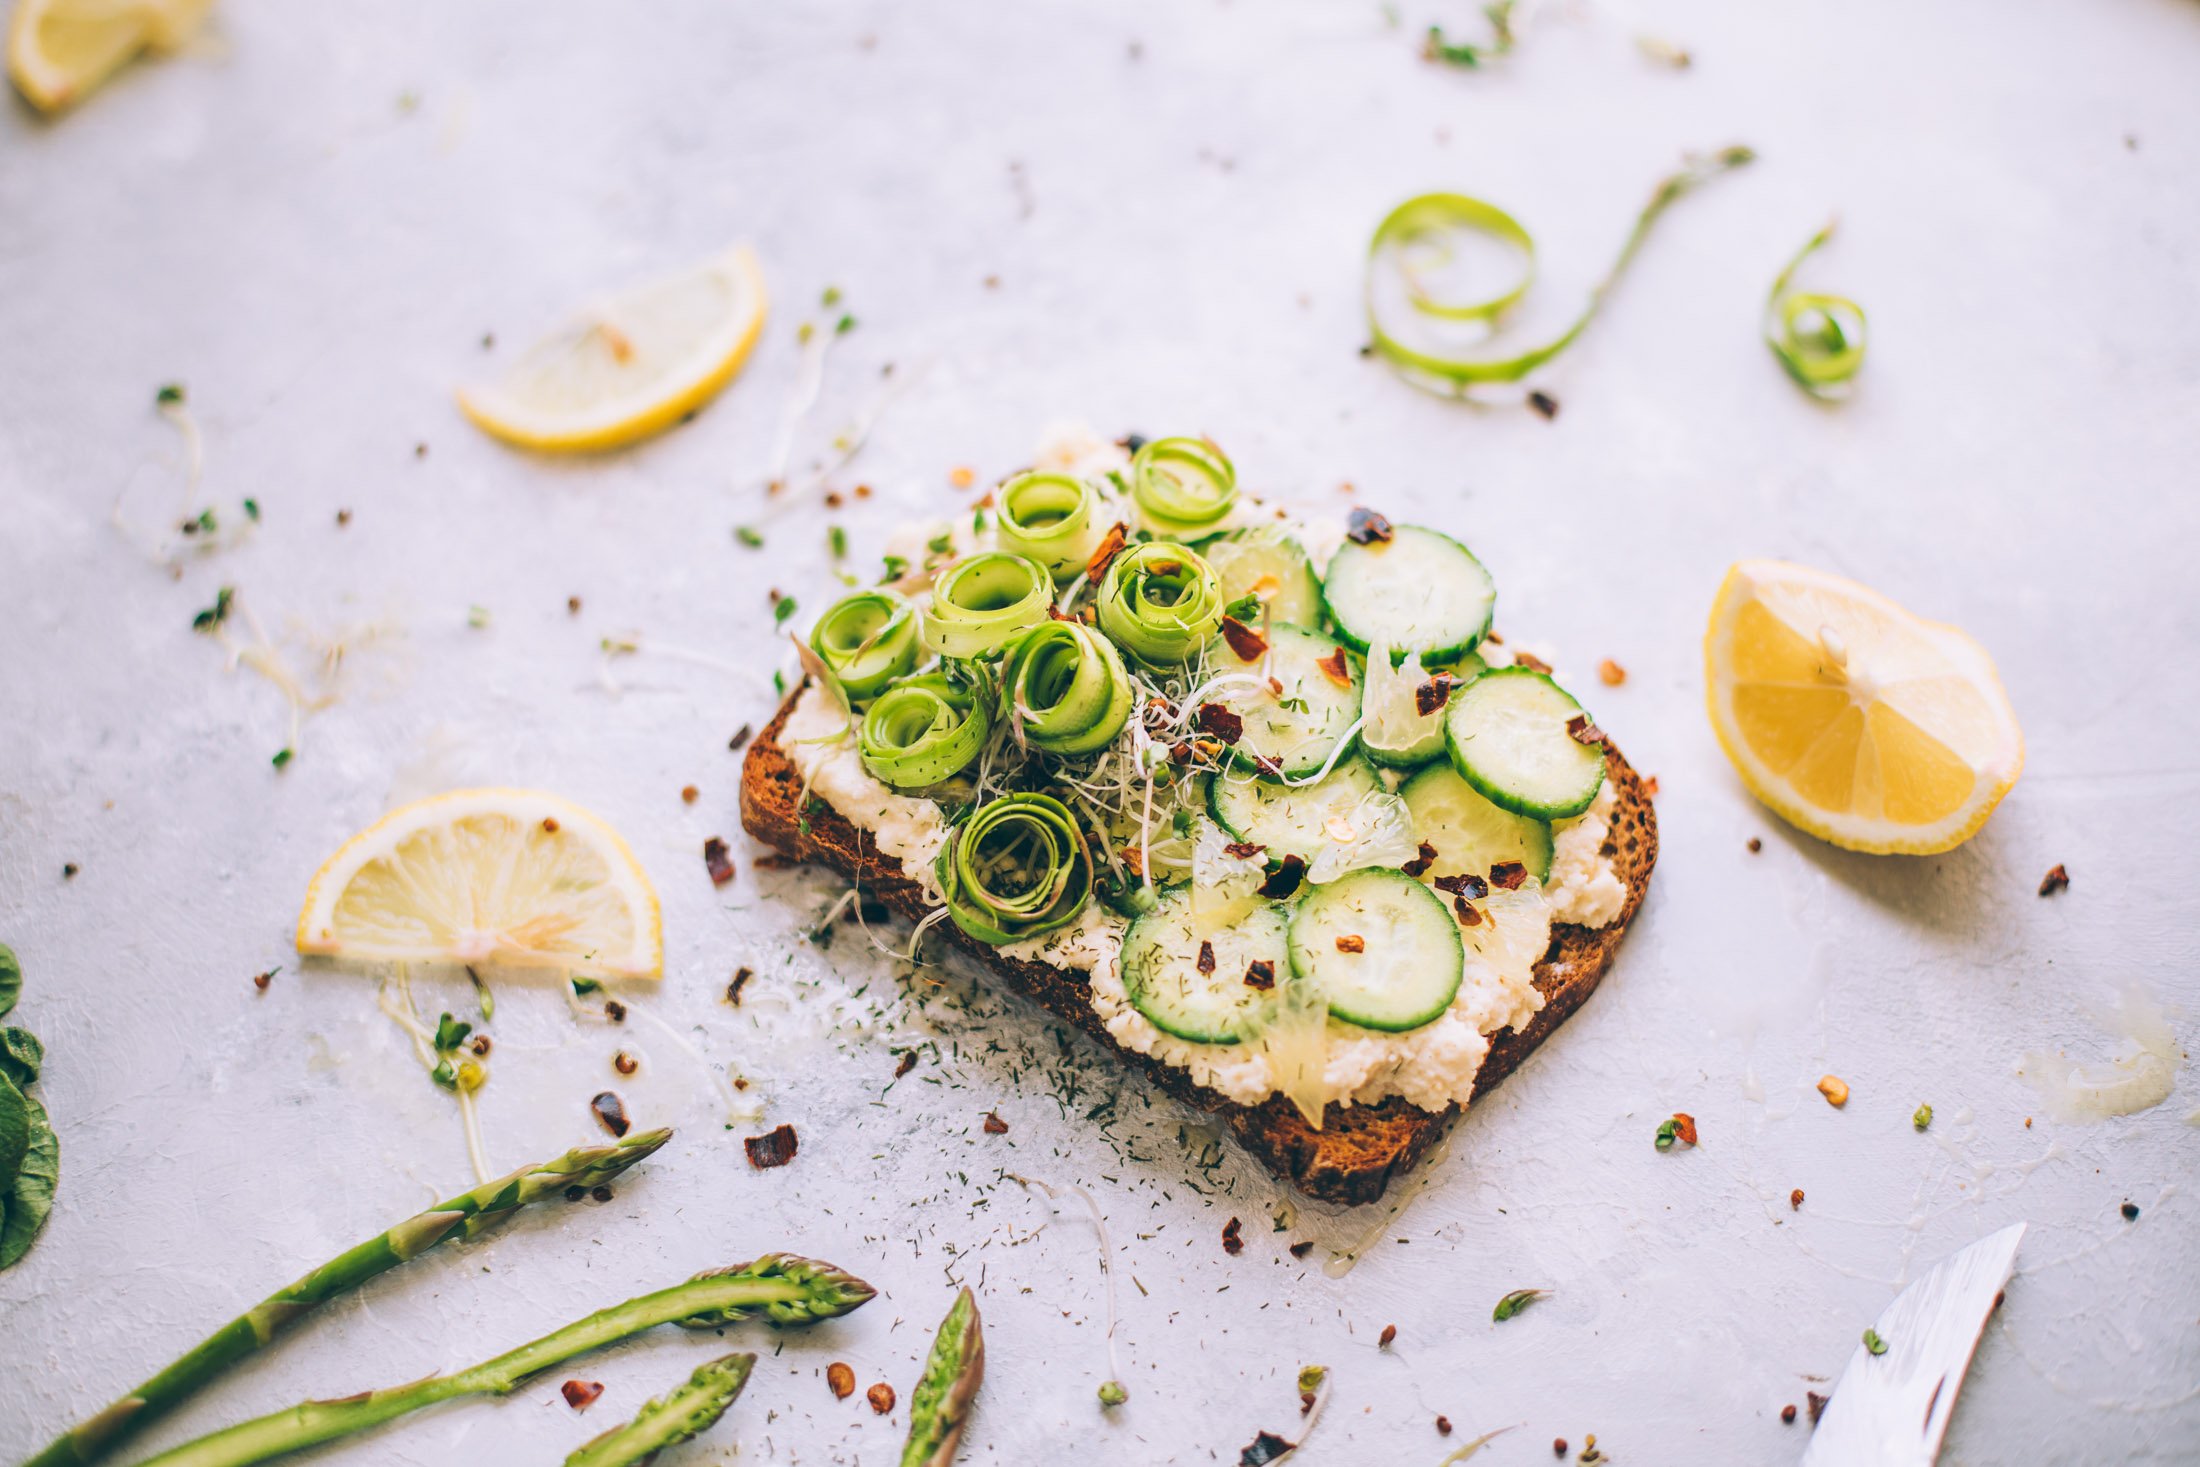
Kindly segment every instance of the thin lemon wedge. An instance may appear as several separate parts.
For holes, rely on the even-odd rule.
[[[400,807],[346,842],[313,876],[299,920],[296,945],[301,953],[359,960],[441,962],[552,968],[577,977],[656,978],[663,972],[659,903],[648,877],[618,833],[596,815],[560,797],[537,791],[493,788],[450,792]]]
[[[619,447],[669,428],[713,398],[744,365],[761,333],[768,297],[754,252],[743,245],[684,272],[611,295],[529,348],[496,381],[462,389],[457,396],[462,410],[484,431],[515,445],[547,452],[590,452]]]
[[[2025,759],[2021,730],[1988,653],[1960,629],[1922,619],[1866,586],[1804,566],[1751,559],[1731,567],[1712,607],[1705,646],[1709,714],[1718,738],[1750,793],[1792,824],[1837,846],[1865,852],[1927,854],[1950,850],[1975,834],[2017,779]]]
[[[9,76],[25,97],[43,112],[54,113],[76,103],[143,51],[169,52],[178,49],[195,34],[211,7],[212,0],[18,0],[8,29],[7,60]]]

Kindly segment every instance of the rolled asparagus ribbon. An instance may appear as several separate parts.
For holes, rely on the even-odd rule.
[[[867,702],[914,668],[921,652],[915,608],[898,594],[887,590],[864,590],[845,597],[828,609],[812,630],[810,646],[833,672],[851,701]]]
[[[1020,555],[997,551],[972,555],[944,569],[933,581],[931,602],[922,617],[923,643],[941,656],[968,659],[996,651],[1017,632],[1047,618],[1053,590],[1051,576],[1039,563]]]
[[[1095,752],[1113,742],[1128,719],[1133,701],[1132,687],[1120,655],[1106,637],[1082,623],[1049,620],[1027,629],[1010,642],[1004,652],[1001,717],[1019,720],[1026,743],[1054,754],[1075,755]]]
[[[953,686],[945,676],[936,673],[905,679],[878,696],[865,713],[858,733],[858,748],[865,767],[876,777],[899,790],[920,789],[935,785],[964,770],[983,748],[990,728],[987,716],[969,691]]]
[[[1479,383],[1517,382],[1567,349],[1583,333],[1665,209],[1700,183],[1754,159],[1750,148],[1734,146],[1705,157],[1693,157],[1657,185],[1610,268],[1592,288],[1581,311],[1560,335],[1541,346],[1503,357],[1426,342],[1430,336],[1464,324],[1481,324],[1490,333],[1474,345],[1486,346],[1507,312],[1524,298],[1536,277],[1536,250],[1532,236],[1514,217],[1488,202],[1457,193],[1427,193],[1402,202],[1378,225],[1370,244],[1363,297],[1372,347],[1417,385],[1457,394]],[[1458,246],[1467,234],[1488,237],[1519,258],[1517,271],[1503,289],[1454,298],[1439,281],[1440,274],[1458,258]],[[1417,332],[1425,345],[1406,339]]]
[[[950,918],[967,934],[994,946],[1018,942],[1065,927],[1078,917],[1093,893],[1094,868],[1090,850],[1069,809],[1058,800],[1045,794],[1019,793],[1000,797],[972,812],[940,854],[936,872]]]
[[[1027,472],[1005,483],[996,497],[998,540],[1004,549],[1040,564],[1058,582],[1066,582],[1081,571],[1097,543],[1099,528],[1093,521],[1098,491],[1087,481],[1061,473]]]
[[[1180,665],[1205,646],[1220,628],[1223,611],[1218,576],[1206,560],[1181,544],[1157,541],[1133,546],[1117,556],[1109,567],[1098,600],[1098,625],[1116,644],[1144,662],[1158,666]]]
[[[1763,325],[1766,344],[1793,379],[1812,395],[1829,398],[1841,395],[1863,365],[1866,347],[1865,311],[1851,298],[1828,293],[1790,291],[1790,280],[1808,257],[1831,240],[1836,224],[1831,220],[1802,247],[1775,279],[1766,302]]]
[[[1236,503],[1237,487],[1233,463],[1218,448],[1203,440],[1183,436],[1150,440],[1135,455],[1129,469],[1133,497],[1149,527],[1162,536],[1187,538],[1219,527]]]

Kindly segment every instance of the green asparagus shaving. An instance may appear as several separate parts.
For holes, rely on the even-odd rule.
[[[474,1237],[529,1205],[607,1184],[663,1146],[673,1132],[662,1129],[632,1133],[613,1146],[581,1148],[458,1194],[351,1249],[270,1296],[218,1330],[165,1369],[50,1444],[24,1467],[80,1467],[93,1463],[247,1355],[270,1344],[278,1333],[323,1303],[447,1241]]]
[[[1120,655],[1107,638],[1082,623],[1049,620],[1026,629],[1005,647],[1002,671],[1001,717],[1011,720],[1029,745],[1059,755],[1090,754],[1112,743],[1129,718],[1135,695]]]
[[[990,727],[987,715],[969,690],[956,687],[938,673],[905,679],[878,697],[864,715],[858,734],[858,747],[864,766],[876,777],[899,790],[923,789],[944,781],[965,769],[984,747]]]
[[[1157,541],[1132,546],[1114,558],[1104,579],[1098,600],[1098,625],[1116,644],[1143,662],[1162,667],[1181,665],[1201,650],[1221,628],[1222,602],[1217,574],[1203,558],[1180,544]]]
[[[1823,399],[1842,396],[1863,364],[1866,347],[1865,311],[1850,298],[1827,293],[1791,291],[1790,282],[1805,260],[1831,240],[1836,224],[1831,221],[1811,237],[1775,279],[1766,302],[1763,325],[1765,342],[1792,378],[1806,391]]]
[[[1173,538],[1189,538],[1219,526],[1235,504],[1238,489],[1233,464],[1217,447],[1207,441],[1182,436],[1151,440],[1138,449],[1129,469],[1133,496],[1149,526],[1155,533]]]
[[[1528,1288],[1511,1291],[1501,1298],[1493,1310],[1493,1322],[1504,1322],[1512,1318],[1538,1300],[1548,1296],[1548,1290]]]
[[[1003,552],[986,552],[961,560],[941,572],[933,581],[932,600],[923,617],[924,644],[944,657],[973,658],[996,651],[1015,633],[1046,618],[1052,602],[1052,578],[1036,561]]]
[[[1364,299],[1372,346],[1411,382],[1438,392],[1461,395],[1477,384],[1519,381],[1567,349],[1584,332],[1666,208],[1693,188],[1754,158],[1752,150],[1734,145],[1707,157],[1689,157],[1682,168],[1659,182],[1612,265],[1590,291],[1581,312],[1559,336],[1543,345],[1502,358],[1468,348],[1487,346],[1506,314],[1526,295],[1536,276],[1536,254],[1532,236],[1512,215],[1484,201],[1456,193],[1426,193],[1399,204],[1378,226],[1370,244]],[[1474,234],[1490,238],[1519,259],[1516,274],[1502,289],[1459,299],[1439,278],[1457,261],[1463,239]],[[1461,344],[1455,340],[1460,327],[1479,328],[1479,337]]]
[[[902,596],[887,590],[864,590],[843,598],[826,611],[811,632],[810,646],[833,672],[851,701],[860,704],[877,697],[894,680],[912,671],[921,656],[916,611]]]
[[[1090,898],[1094,880],[1093,860],[1086,841],[1069,809],[1051,795],[1019,793],[1001,797],[973,811],[939,855],[936,873],[949,916],[962,931],[991,945],[1006,945],[1039,936],[1073,923]]]
[[[647,1402],[632,1420],[593,1439],[566,1458],[565,1467],[647,1467],[667,1448],[691,1440],[719,1421],[746,1385],[757,1357],[751,1353],[735,1353],[707,1362],[695,1369],[687,1382],[666,1395]]]
[[[1424,41],[1423,54],[1426,59],[1471,69],[1479,67],[1483,61],[1507,55],[1514,48],[1515,38],[1511,23],[1515,0],[1493,0],[1481,8],[1491,26],[1493,39],[1488,45],[1449,41],[1440,25],[1430,25]]]
[[[1027,472],[1007,482],[998,493],[998,539],[1004,549],[1042,565],[1057,582],[1066,582],[1082,571],[1098,540],[1099,529],[1092,514],[1099,495],[1089,482],[1060,473]]]
[[[871,1286],[827,1264],[775,1253],[738,1268],[702,1273],[682,1284],[619,1304],[466,1370],[334,1400],[308,1401],[195,1440],[149,1460],[143,1467],[244,1467],[344,1437],[440,1402],[468,1396],[508,1394],[533,1377],[579,1355],[608,1346],[667,1322],[690,1328],[717,1328],[760,1316],[775,1324],[804,1324],[846,1313],[873,1298]]]
[[[900,1467],[950,1467],[984,1373],[984,1348],[981,1321],[970,1289],[963,1287],[938,1330],[923,1372],[910,1397],[910,1430]]]

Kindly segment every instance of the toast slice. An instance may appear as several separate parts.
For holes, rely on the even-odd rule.
[[[1165,1092],[1220,1117],[1249,1152],[1310,1197],[1345,1204],[1369,1203],[1437,1142],[1459,1108],[1427,1112],[1396,1096],[1374,1105],[1331,1103],[1317,1132],[1281,1094],[1252,1107],[1238,1104],[1192,1082],[1183,1071],[1115,1044],[1088,998],[1079,974],[1052,965],[1010,958],[945,922],[932,929],[991,969],[1008,987],[1110,1048]],[[1476,1100],[1511,1073],[1583,1003],[1603,977],[1646,894],[1657,851],[1656,823],[1649,790],[1616,749],[1607,745],[1608,776],[1618,792],[1605,850],[1628,893],[1618,919],[1600,930],[1560,923],[1533,979],[1546,1004],[1525,1029],[1494,1035],[1473,1091]],[[739,798],[744,829],[790,858],[820,863],[857,883],[901,916],[916,921],[930,909],[922,888],[876,848],[869,833],[817,801],[804,830],[798,808],[803,780],[778,738],[802,690],[798,687],[747,749]]]

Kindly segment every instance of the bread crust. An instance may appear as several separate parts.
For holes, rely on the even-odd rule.
[[[1394,1096],[1374,1105],[1331,1102],[1319,1132],[1280,1094],[1248,1107],[1194,1083],[1183,1070],[1118,1045],[1092,1006],[1080,974],[1046,963],[1010,958],[945,922],[931,929],[987,966],[1012,990],[1088,1034],[1168,1094],[1218,1116],[1248,1151],[1308,1196],[1344,1204],[1373,1203],[1392,1181],[1436,1144],[1460,1108],[1430,1113]],[[1618,795],[1604,850],[1628,893],[1618,918],[1602,929],[1556,924],[1551,946],[1532,974],[1546,1004],[1525,1028],[1495,1035],[1474,1086],[1476,1100],[1518,1068],[1587,998],[1603,977],[1646,895],[1657,854],[1657,828],[1649,790],[1616,748],[1607,744],[1607,775]],[[804,781],[778,738],[802,691],[798,686],[747,749],[741,784],[741,818],[747,833],[790,858],[828,866],[912,922],[931,909],[922,887],[876,847],[870,834],[818,800],[805,823],[798,807]]]

